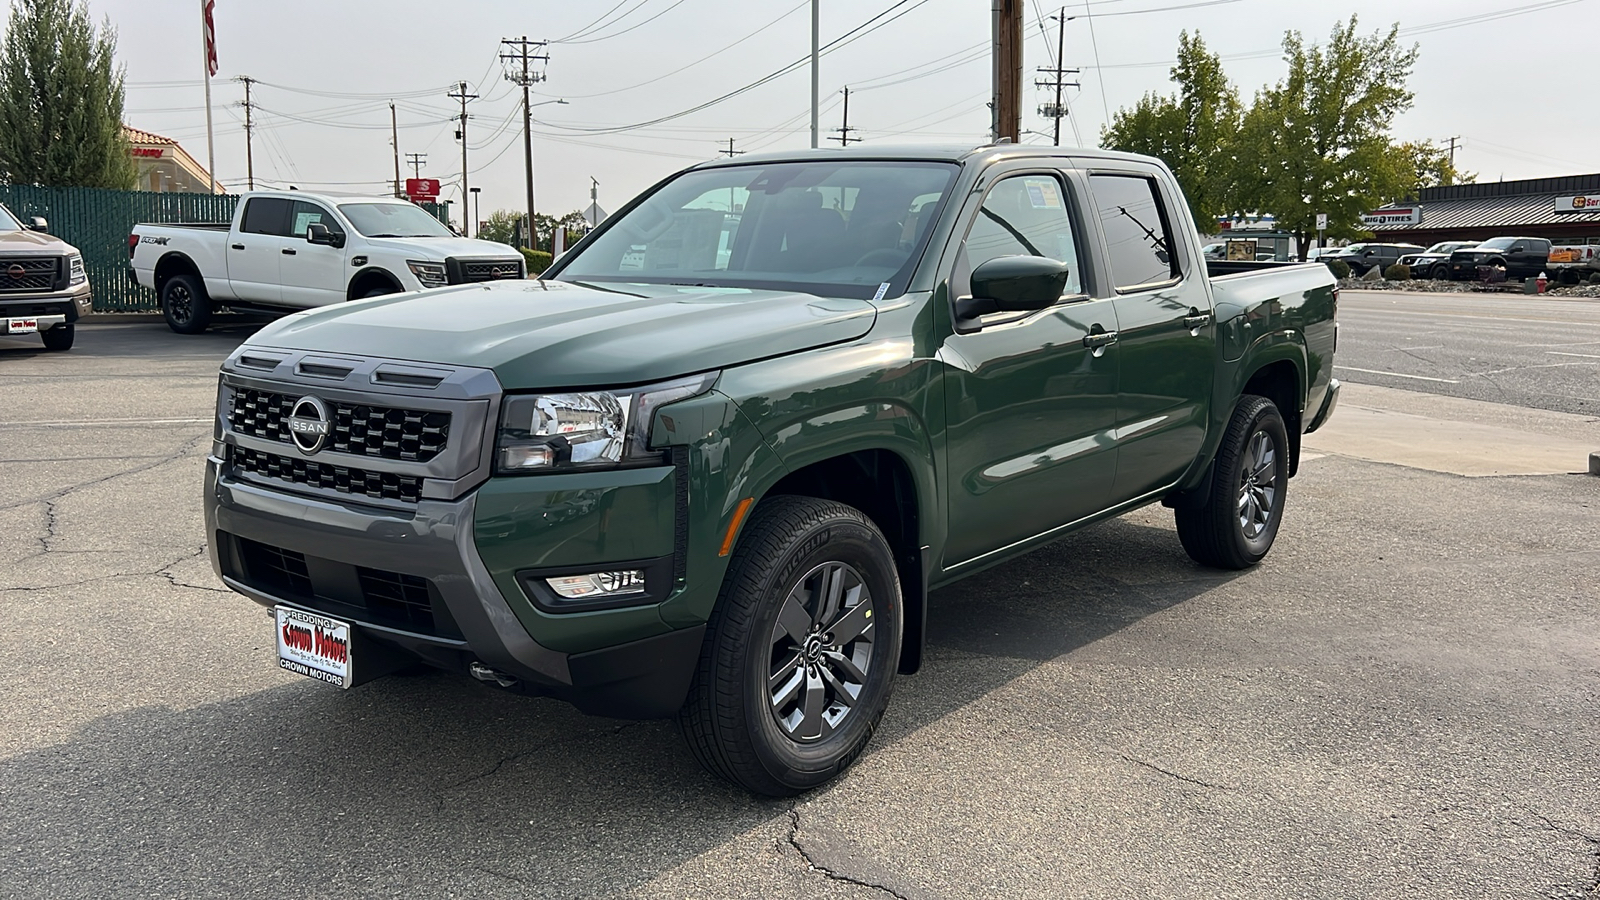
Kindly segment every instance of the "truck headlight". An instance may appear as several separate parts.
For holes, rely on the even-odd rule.
[[[446,285],[448,281],[446,266],[443,262],[437,262],[414,260],[407,260],[406,264],[410,270],[418,279],[425,288],[441,287]]]
[[[496,452],[496,471],[501,474],[524,474],[617,465],[627,461],[652,461],[660,457],[649,449],[649,431],[656,410],[663,405],[699,395],[710,388],[719,373],[711,372],[639,388],[618,391],[596,390],[509,395],[504,399],[500,416]]]
[[[83,260],[80,254],[73,254],[68,258],[69,274],[69,285],[74,286],[84,283],[87,279],[85,270]]]

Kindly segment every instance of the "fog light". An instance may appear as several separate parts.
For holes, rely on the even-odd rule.
[[[547,445],[520,445],[500,448],[500,468],[505,471],[511,471],[549,467],[555,464],[557,457],[556,449]]]
[[[622,570],[618,571],[592,573],[579,575],[546,578],[549,587],[563,598],[570,599],[593,598],[645,593],[645,574],[643,570]]]

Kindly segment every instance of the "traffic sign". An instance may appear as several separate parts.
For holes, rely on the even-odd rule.
[[[1316,230],[1322,231],[1327,229],[1328,215],[1324,213],[1320,213],[1316,215]]]

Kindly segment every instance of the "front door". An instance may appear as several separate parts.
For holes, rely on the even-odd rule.
[[[345,269],[345,249],[310,243],[306,240],[308,225],[322,224],[335,234],[347,234],[346,229],[331,212],[320,204],[296,200],[291,211],[290,222],[291,241],[283,248],[280,274],[285,305],[302,309],[345,301],[345,287],[349,279]]]
[[[1067,262],[1072,271],[1062,299],[1052,308],[1028,314],[998,314],[985,318],[978,330],[947,335],[938,355],[945,365],[949,518],[944,567],[951,568],[1102,510],[1115,471],[1116,455],[1111,433],[1115,419],[1118,361],[1116,349],[1090,337],[1118,330],[1112,301],[1091,299],[1086,293],[1080,205],[1059,172],[1028,170],[1000,175],[973,214],[948,287],[951,298],[969,295],[971,270],[999,256],[1041,256]]]
[[[1199,455],[1206,432],[1217,359],[1209,294],[1203,281],[1206,271],[1184,271],[1184,256],[1174,239],[1179,197],[1165,197],[1153,170],[1097,171],[1089,179],[1105,245],[1108,273],[1114,287],[1120,361],[1117,423],[1118,463],[1112,502],[1117,504],[1173,484]]]

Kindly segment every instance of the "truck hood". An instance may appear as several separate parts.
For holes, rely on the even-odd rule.
[[[860,338],[870,330],[878,311],[871,302],[774,291],[686,288],[657,285],[619,285],[612,291],[553,281],[517,280],[391,295],[311,310],[279,320],[258,332],[248,343],[257,346],[491,368],[507,390],[635,385],[647,383]]]
[[[58,256],[78,251],[61,239],[52,235],[31,231],[0,231],[0,253],[25,256],[40,255]]]
[[[483,240],[453,237],[406,237],[402,238],[367,238],[368,246],[409,254],[413,258],[428,261],[441,261],[448,257],[475,258],[518,259],[520,255],[516,249],[504,244]]]

